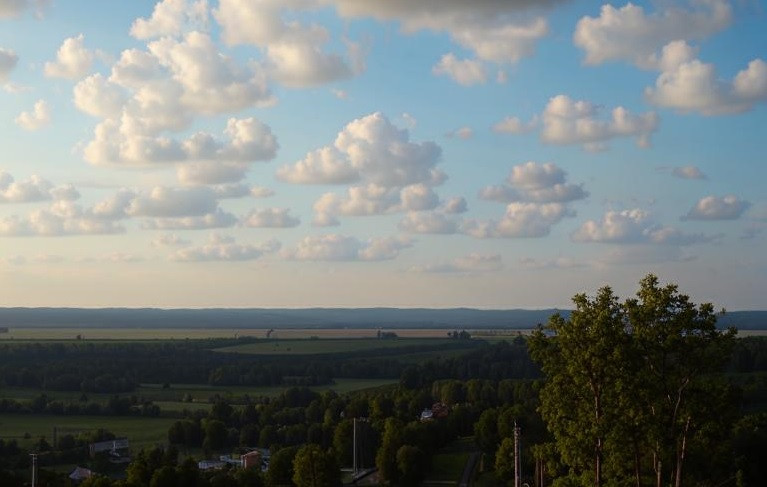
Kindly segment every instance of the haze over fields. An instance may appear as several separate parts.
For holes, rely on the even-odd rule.
[[[764,137],[767,124],[767,10],[765,1],[689,0],[623,2],[498,0],[181,0],[108,2],[97,0],[0,0],[0,306],[308,308],[312,307],[569,308],[571,295],[610,284],[625,298],[648,271],[677,284],[695,300],[734,310],[762,310],[767,282],[767,194]]]
[[[558,312],[565,317],[569,316],[569,310],[544,309],[538,310],[416,309],[375,308],[339,309],[98,309],[47,308],[0,308],[0,326],[19,328],[97,328],[110,329],[117,328],[246,329],[250,328],[270,329],[300,328],[304,329],[375,328],[424,328],[443,329],[447,328],[529,330],[548,322],[550,316]],[[734,326],[741,330],[767,330],[767,311],[737,311],[727,313],[719,318],[718,325],[722,327]]]

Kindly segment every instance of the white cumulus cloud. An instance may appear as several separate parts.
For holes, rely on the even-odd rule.
[[[300,220],[296,217],[292,216],[288,208],[266,208],[262,209],[255,209],[250,212],[244,217],[242,222],[244,226],[256,228],[284,228],[295,227],[300,224]]]
[[[439,76],[447,76],[451,78],[456,82],[464,86],[469,86],[477,84],[484,84],[487,80],[487,75],[483,63],[477,60],[467,59],[458,59],[453,53],[449,53],[442,56],[440,60],[432,69],[433,74]]]
[[[49,105],[43,100],[38,100],[31,111],[22,111],[15,119],[15,123],[25,130],[32,131],[40,130],[42,128],[50,124],[51,120],[51,115]]]
[[[137,39],[145,39],[163,36],[177,36],[189,30],[200,30],[206,28],[208,20],[208,6],[206,0],[189,1],[185,0],[163,0],[155,4],[152,14],[148,19],[144,18],[136,19],[131,26],[130,34]]]
[[[648,147],[651,134],[657,130],[659,123],[659,118],[656,113],[650,112],[634,115],[623,107],[617,107],[612,110],[608,119],[600,119],[598,107],[587,101],[576,101],[565,95],[560,94],[550,99],[541,117],[543,126],[541,133],[541,140],[547,143],[559,145],[580,144],[589,150],[601,150],[610,139],[622,137],[634,137],[640,147]]]
[[[511,171],[505,185],[493,185],[482,188],[478,194],[481,199],[506,203],[521,201],[541,203],[565,203],[586,198],[588,194],[581,185],[566,183],[566,172],[553,163],[538,163],[530,160],[526,163],[514,166]]]
[[[180,249],[171,255],[171,260],[182,262],[229,261],[246,261],[258,259],[265,254],[277,251],[280,247],[280,243],[274,240],[258,245],[237,243],[233,238],[214,234],[210,238],[208,243],[204,245],[196,247],[189,247]]]
[[[94,52],[88,49],[84,45],[84,34],[79,34],[78,36],[65,39],[57,52],[55,61],[46,62],[44,66],[44,72],[46,76],[70,79],[79,79],[86,75],[92,66],[95,56]]]
[[[396,258],[402,250],[412,246],[412,240],[402,237],[393,237],[373,238],[366,241],[362,241],[356,238],[337,234],[327,234],[318,236],[310,236],[303,238],[295,247],[284,250],[283,255],[286,259],[310,261],[371,261],[390,260]]]
[[[559,222],[564,218],[574,216],[574,212],[565,205],[560,203],[538,203],[515,202],[507,204],[505,215],[499,220],[465,220],[462,225],[463,232],[476,238],[535,238],[547,236],[551,232],[551,227]]]
[[[672,174],[676,177],[682,179],[689,179],[698,180],[707,179],[707,176],[696,166],[689,165],[687,166],[673,167]]]
[[[229,45],[254,45],[264,49],[266,54],[265,67],[271,76],[286,86],[301,87],[316,85],[350,77],[364,71],[364,53],[359,45],[350,41],[346,41],[347,51],[344,55],[328,51],[326,47],[331,40],[329,30],[317,24],[304,24],[297,20],[286,21],[283,17],[283,12],[318,6],[317,2],[299,1],[264,0],[257,2],[245,0],[221,0],[213,13],[222,30],[222,39]]]
[[[750,207],[750,203],[734,195],[728,195],[721,197],[711,195],[701,199],[690,209],[686,215],[681,218],[684,220],[732,220],[737,219]]]
[[[761,59],[753,59],[744,70],[739,71],[731,81],[720,78],[713,64],[703,62],[698,59],[692,59],[675,65],[660,73],[654,87],[645,88],[645,96],[650,103],[662,107],[671,108],[682,113],[696,112],[705,115],[720,115],[744,112],[752,109],[756,104],[767,102],[767,63]]]
[[[687,234],[676,228],[657,224],[649,212],[637,208],[628,210],[606,212],[600,221],[590,220],[583,223],[580,228],[571,235],[572,240],[578,242],[590,242],[628,244],[635,244],[644,243],[682,246],[708,242],[716,239],[721,236],[708,236],[701,234]]]
[[[728,27],[732,21],[732,8],[728,0],[691,0],[688,7],[680,7],[671,2],[663,9],[654,13],[646,14],[643,7],[630,3],[618,8],[609,4],[602,5],[599,17],[584,17],[578,21],[573,38],[576,45],[585,51],[585,63],[592,65],[600,64],[609,61],[626,61],[645,69],[657,69],[659,61],[657,54],[658,49],[672,41],[679,40],[696,40],[703,39]]]

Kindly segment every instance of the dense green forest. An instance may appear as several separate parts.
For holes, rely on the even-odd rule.
[[[622,301],[607,287],[592,296],[576,295],[572,313],[552,316],[531,336],[488,342],[457,333],[463,339],[445,340],[338,354],[279,355],[244,355],[215,351],[256,339],[101,342],[84,341],[0,344],[0,391],[39,391],[27,399],[0,398],[0,412],[27,419],[40,415],[102,415],[93,430],[26,441],[0,440],[0,486],[29,485],[29,452],[37,452],[40,469],[37,485],[66,486],[71,482],[57,465],[84,465],[101,474],[81,483],[86,486],[219,486],[338,485],[351,479],[342,476],[342,466],[377,467],[372,479],[384,485],[420,485],[438,477],[449,459],[461,458],[459,469],[474,451],[482,455],[471,476],[472,485],[514,485],[513,440],[515,425],[521,428],[521,480],[529,485],[692,486],[759,486],[767,476],[763,455],[767,448],[767,338],[736,338],[733,331],[717,328],[718,313],[709,304],[695,305],[673,285],[661,286],[653,276],[646,277],[635,297]],[[130,465],[115,466],[104,456],[88,456],[88,443],[114,437],[108,422],[116,416],[168,417],[170,422],[163,444],[133,452]],[[206,407],[170,412],[140,396],[141,385],[149,382],[171,390],[179,384],[206,384],[212,392]],[[197,460],[245,452],[256,447],[270,451],[269,469],[199,470]],[[393,384],[342,394],[308,388],[346,378],[393,378]],[[227,385],[246,386],[278,385],[284,390],[273,397],[243,394],[231,398],[215,394],[216,389]],[[457,444],[470,446],[461,456],[448,456]]]

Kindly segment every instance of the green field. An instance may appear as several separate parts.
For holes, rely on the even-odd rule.
[[[107,416],[68,416],[0,414],[0,438],[7,439],[16,439],[21,446],[28,446],[41,437],[45,437],[47,441],[52,442],[53,428],[57,428],[60,435],[90,431],[100,428],[107,429],[119,437],[127,437],[134,448],[153,445],[166,442],[168,429],[175,419],[171,418],[115,417]]]
[[[45,328],[29,327],[31,328],[10,328],[7,333],[0,333],[0,342],[6,340],[35,341],[56,340],[75,341],[79,335],[81,340],[113,340],[124,341],[147,340],[177,340],[246,337],[266,338],[268,330],[255,328],[242,329],[234,328],[211,329],[205,328],[108,328],[65,327]],[[271,334],[271,338],[280,339],[298,339],[315,337],[322,338],[376,338],[377,328],[329,328],[325,329],[307,328],[287,328],[285,329],[274,329]],[[402,338],[444,338],[450,329],[399,329],[395,332]]]
[[[333,354],[413,347],[439,347],[440,345],[455,344],[456,340],[444,338],[407,338],[387,339],[365,338],[352,338],[348,339],[302,339],[280,340],[268,340],[216,349],[219,352],[261,355],[300,355]],[[467,341],[466,349],[471,347],[471,343]]]
[[[291,387],[289,386],[257,387],[220,387],[203,384],[171,384],[170,388],[165,389],[158,384],[143,384],[133,392],[120,394],[120,396],[132,396],[151,401],[160,406],[164,414],[174,415],[185,410],[209,409],[213,395],[217,395],[234,403],[242,403],[245,395],[252,397],[274,397]],[[334,384],[308,387],[318,392],[333,390],[339,394],[393,384],[398,381],[394,379],[336,379]],[[81,392],[65,391],[43,391],[32,388],[1,388],[0,397],[18,400],[29,400],[37,397],[44,392],[50,399],[71,402],[79,401]],[[87,393],[88,401],[106,403],[114,394]]]

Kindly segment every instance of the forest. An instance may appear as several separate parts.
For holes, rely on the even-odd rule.
[[[136,487],[191,486],[316,486],[350,484],[349,467],[378,470],[357,485],[440,485],[446,470],[458,464],[458,471],[476,453],[479,460],[470,475],[470,486],[512,485],[516,475],[513,458],[515,425],[521,433],[521,481],[531,486],[759,486],[767,476],[763,455],[767,448],[767,338],[736,336],[735,330],[717,326],[721,315],[711,304],[696,305],[673,285],[662,285],[651,274],[641,281],[636,296],[622,300],[607,286],[592,296],[575,295],[572,313],[554,314],[530,336],[517,335],[486,341],[455,331],[448,335],[463,338],[408,344],[335,354],[251,355],[220,352],[227,347],[260,341],[253,338],[203,340],[18,342],[0,344],[0,413],[23,420],[52,415],[96,417],[92,430],[28,439],[4,438],[0,424],[0,486],[30,485],[30,453],[38,454],[37,486],[73,486],[61,465],[83,465],[97,474],[78,485]],[[89,456],[88,444],[116,437],[109,427],[113,417],[167,418],[163,441],[133,449],[129,465],[112,463],[107,454]],[[211,397],[200,407],[172,411],[143,397],[148,383],[170,392],[184,384],[206,385]],[[269,457],[268,468],[199,469],[198,461],[257,449]],[[333,381],[361,377],[391,379],[391,384],[343,393],[332,391]],[[229,396],[215,393],[223,386],[280,386],[281,392],[271,396],[252,393]],[[14,392],[26,391],[27,398],[14,397]]]

